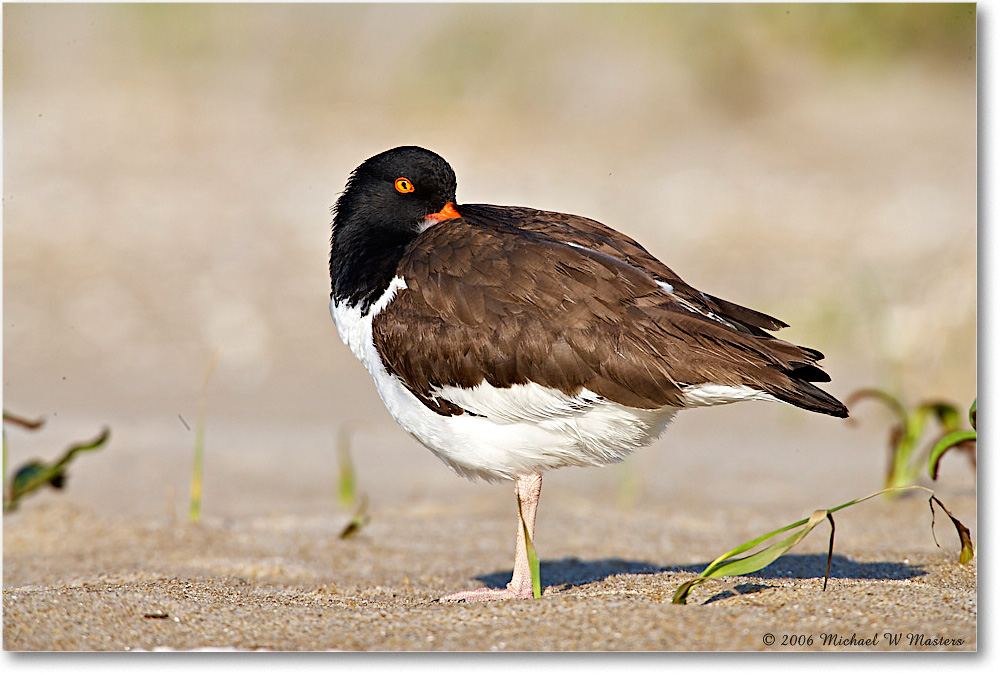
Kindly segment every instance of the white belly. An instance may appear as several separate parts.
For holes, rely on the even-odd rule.
[[[361,315],[360,310],[331,302],[330,309],[340,335],[371,374],[379,394],[391,415],[402,427],[460,475],[490,480],[511,479],[517,474],[576,465],[602,465],[618,461],[656,438],[665,428],[678,409],[670,407],[654,410],[633,409],[606,400],[587,390],[573,396],[537,384],[515,385],[509,388],[495,388],[484,382],[472,389],[445,387],[433,393],[475,414],[443,416],[434,412],[416,398],[397,377],[388,373],[375,349],[372,337],[372,317],[389,304],[398,291],[406,287],[405,281],[397,277],[368,313]]]

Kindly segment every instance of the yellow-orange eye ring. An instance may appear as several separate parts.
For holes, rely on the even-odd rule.
[[[415,188],[411,181],[404,177],[400,177],[395,180],[395,188],[398,192],[403,193],[408,193],[413,192]]]

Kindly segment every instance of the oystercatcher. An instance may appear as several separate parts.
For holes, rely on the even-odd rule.
[[[774,338],[769,332],[787,325],[775,318],[696,290],[629,237],[585,217],[520,207],[456,203],[456,174],[437,153],[408,145],[377,154],[355,169],[333,208],[330,268],[332,287],[330,309],[340,336],[370,373],[391,416],[455,472],[470,479],[513,480],[520,512],[512,580],[505,589],[486,588],[444,596],[441,601],[473,601],[533,597],[524,531],[532,536],[543,471],[564,467],[614,463],[658,437],[678,410],[755,399],[778,401],[841,418],[849,413],[842,403],[813,384],[831,379],[817,365],[822,353]]]

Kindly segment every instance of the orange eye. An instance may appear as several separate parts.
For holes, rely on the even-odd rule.
[[[395,180],[395,187],[398,192],[403,193],[408,193],[413,192],[415,188],[411,181],[404,177],[400,177]]]

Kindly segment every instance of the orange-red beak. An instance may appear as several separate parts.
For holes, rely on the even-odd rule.
[[[429,215],[424,219],[435,222],[439,222],[450,219],[461,217],[459,213],[452,202],[449,202],[438,212]]]

